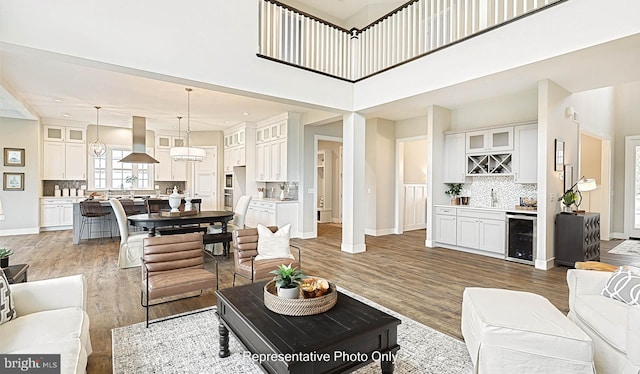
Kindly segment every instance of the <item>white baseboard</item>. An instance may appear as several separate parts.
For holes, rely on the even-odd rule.
[[[366,251],[366,244],[354,245],[353,245],[342,243],[341,246],[341,251],[354,254],[357,253],[361,253]]]
[[[435,247],[434,241],[432,240],[425,240],[425,247],[431,248]]]
[[[315,238],[318,236],[312,231],[310,232],[303,232],[299,233],[301,239],[308,239]]]
[[[40,232],[51,231],[71,230],[74,228],[71,226],[54,226],[52,227],[42,227],[40,228]]]
[[[393,234],[395,233],[395,229],[391,228],[389,229],[374,230],[372,229],[365,229],[365,233],[366,235],[375,236],[380,236]]]
[[[332,223],[334,223],[341,224],[342,222],[340,218],[332,218]]]
[[[0,236],[4,236],[23,235],[34,234],[38,234],[40,231],[38,227],[34,228],[12,229],[10,229],[0,230]]]
[[[555,256],[551,258],[546,260],[540,260],[536,259],[535,262],[535,268],[537,269],[544,270],[548,270],[554,267],[555,267]]]
[[[621,239],[625,240],[629,238],[629,235],[627,235],[624,233],[615,232],[611,232],[610,235],[611,238],[614,239]]]
[[[417,225],[412,225],[404,228],[403,231],[410,231],[424,229],[426,228],[426,224],[421,224]]]

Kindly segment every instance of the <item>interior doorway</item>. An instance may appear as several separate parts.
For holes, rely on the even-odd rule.
[[[406,231],[421,229],[426,228],[427,184],[428,158],[427,148],[428,144],[426,136],[397,139],[396,144],[396,185],[395,224],[394,233],[401,234]]]
[[[202,147],[206,153],[205,159],[201,162],[191,163],[193,164],[191,172],[193,176],[194,185],[193,196],[202,199],[201,206],[201,210],[218,210],[219,206],[218,189],[217,164],[217,146],[208,146],[206,147]]]
[[[611,194],[611,141],[598,136],[583,132],[580,133],[580,175],[576,175],[576,180],[583,176],[588,179],[595,179],[597,187],[594,191],[582,192],[582,201],[579,208],[591,212],[595,212],[600,214],[600,224],[601,230],[600,235],[602,240],[610,240],[610,235],[611,207],[612,203],[610,198]]]
[[[624,222],[625,232],[629,232],[629,237],[636,238],[640,238],[640,136],[627,136],[625,140],[625,217]]]
[[[315,148],[315,168],[316,172],[314,178],[315,182],[314,211],[316,215],[315,236],[322,235],[318,228],[318,224],[329,224],[340,225],[342,222],[342,170],[343,144],[341,138],[326,136],[316,136],[314,150]]]

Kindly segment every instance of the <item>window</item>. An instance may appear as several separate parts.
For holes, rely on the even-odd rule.
[[[140,164],[122,163],[118,161],[130,154],[132,152],[124,146],[107,145],[108,150],[104,156],[94,158],[90,165],[90,169],[89,174],[90,178],[89,183],[90,189],[100,190],[107,189],[117,189],[122,190],[127,189],[151,189],[153,182],[149,164]],[[138,178],[132,183],[126,180],[134,175]]]

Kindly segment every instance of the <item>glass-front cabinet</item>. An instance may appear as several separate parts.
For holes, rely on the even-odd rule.
[[[468,132],[466,134],[466,153],[475,153],[496,152],[509,151],[513,150],[513,127],[507,127],[503,128],[498,128],[494,129]]]

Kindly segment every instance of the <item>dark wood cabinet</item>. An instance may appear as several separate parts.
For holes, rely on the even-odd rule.
[[[555,258],[557,264],[573,267],[575,262],[590,261],[599,261],[600,257],[600,213],[595,213],[588,212],[584,213],[560,213],[556,215],[555,220],[554,240]]]

